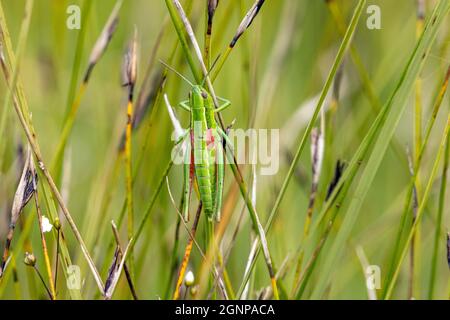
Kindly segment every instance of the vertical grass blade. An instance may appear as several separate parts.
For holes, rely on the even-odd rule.
[[[440,250],[443,237],[442,227],[443,215],[446,201],[445,196],[447,188],[448,174],[448,170],[450,158],[450,139],[447,138],[447,141],[444,154],[444,164],[442,170],[442,177],[439,195],[438,213],[436,222],[435,233],[431,265],[431,269],[429,282],[429,286],[428,299],[432,300],[434,297],[436,281],[438,260],[441,252]]]
[[[439,2],[433,14],[430,18],[424,32],[416,46],[404,71],[397,86],[385,107],[388,111],[384,122],[381,127],[373,149],[362,174],[358,184],[355,188],[354,193],[345,207],[347,208],[345,217],[331,248],[325,259],[320,278],[314,289],[311,297],[317,299],[321,297],[324,293],[328,284],[332,271],[339,253],[343,250],[346,241],[361,210],[362,205],[386,151],[388,144],[392,137],[399,122],[401,116],[406,106],[407,99],[413,87],[415,80],[423,65],[435,38],[440,25],[444,19],[450,8],[450,2],[445,0]]]
[[[407,253],[410,244],[424,212],[425,206],[433,186],[434,180],[437,173],[442,156],[446,148],[447,140],[449,136],[450,128],[450,115],[448,115],[447,120],[447,124],[444,130],[438,152],[436,156],[434,164],[426,187],[424,193],[423,198],[418,210],[416,219],[413,224],[408,234],[397,263],[395,269],[392,279],[386,284],[387,288],[386,293],[384,299],[390,299],[393,293],[394,288],[397,278],[399,274],[402,263]]]

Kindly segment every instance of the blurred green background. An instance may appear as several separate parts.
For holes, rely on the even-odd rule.
[[[267,0],[253,24],[239,41],[214,84],[215,92],[233,103],[223,114],[226,125],[237,119],[234,128],[280,128],[280,168],[275,176],[257,176],[257,208],[261,221],[265,222],[290,164],[290,159],[307,124],[314,105],[308,102],[320,93],[342,39],[326,1],[316,0],[275,1]],[[123,2],[118,28],[107,50],[96,66],[82,101],[67,145],[60,185],[67,204],[104,279],[112,258],[107,252],[112,237],[110,220],[119,218],[125,195],[124,166],[120,160],[116,180],[112,179],[117,150],[126,120],[126,90],[121,87],[121,67],[123,54],[136,26],[138,32],[139,54],[137,96],[154,50],[156,59],[149,73],[152,79],[162,69],[158,59],[167,61],[177,37],[163,1],[132,0]],[[82,1],[42,0],[35,2],[20,73],[44,158],[49,163],[53,157],[70,103],[70,85],[74,78],[77,89],[87,65],[90,52],[114,5],[112,0],[94,1],[80,30],[69,30],[66,26],[68,4],[80,5],[83,20],[86,3]],[[410,175],[407,164],[405,147],[414,148],[414,93],[411,98],[395,134],[401,153],[389,148],[369,192],[351,236],[341,250],[325,299],[367,299],[364,271],[356,253],[357,245],[363,248],[370,264],[381,266],[382,278],[388,265]],[[367,13],[363,11],[353,42],[379,101],[384,104],[395,87],[416,43],[416,1],[373,0],[381,9],[381,30],[370,30],[366,27]],[[333,141],[326,150],[313,219],[320,209],[337,160],[350,160],[376,116],[352,61],[347,54],[343,66],[343,76],[333,129],[325,133]],[[137,290],[140,298],[153,299],[165,297],[170,274],[170,262],[177,216],[165,184],[135,249]],[[143,156],[134,187],[136,222],[140,221],[170,158],[172,126],[165,105],[160,101],[148,108],[145,117],[133,134],[133,160]],[[288,255],[294,255],[301,241],[311,182],[311,163],[308,143],[281,206],[268,240],[274,261],[279,267]],[[0,138],[3,151],[0,172],[0,242],[4,244],[10,217],[10,208],[21,170],[17,160],[17,150],[26,140],[11,104],[4,133]],[[414,281],[414,298],[427,298],[441,175],[440,169],[421,224]],[[12,243],[16,256],[20,295],[24,299],[45,298],[39,279],[22,263],[23,253],[31,247],[37,258],[40,271],[45,273],[36,218],[24,247],[15,248],[19,237],[24,236],[23,225],[30,215],[36,216],[33,205],[28,205],[23,212]],[[448,18],[440,31],[422,72],[423,126],[427,122],[434,99],[450,62],[448,48],[450,34]],[[225,1],[221,0],[215,15],[212,46],[213,59],[226,48],[242,18],[254,2],[250,0]],[[251,243],[251,224],[246,211],[227,265],[232,285],[237,290],[241,282]],[[435,298],[448,299],[449,275],[445,253],[445,230],[449,227],[449,203],[445,207],[438,261]],[[73,235],[62,219],[66,238],[73,261],[81,267],[84,284],[82,291],[84,298],[99,298],[95,284]],[[421,182],[427,181],[448,113],[449,99],[445,97],[423,161]],[[239,193],[229,196],[234,184],[232,172],[227,169],[224,201],[232,213],[221,248],[226,249],[244,206]],[[21,0],[2,1],[14,48],[17,43],[25,2]],[[169,72],[164,89],[173,105],[186,98],[190,87]],[[205,1],[194,1],[190,18],[201,46],[203,42]],[[408,298],[409,256],[403,265],[393,297],[403,299]],[[255,298],[257,291],[270,284],[264,260],[259,258],[251,297]],[[182,168],[175,165],[168,177],[176,203],[181,196]],[[348,24],[357,1],[335,0],[344,20]],[[172,65],[181,73],[193,79],[179,47]],[[2,299],[19,297],[11,279],[0,283]],[[130,294],[123,276],[113,298],[129,300]],[[197,273],[201,263],[201,256],[194,247],[189,269]],[[182,226],[177,256],[181,259],[188,236]],[[304,298],[321,275],[319,258]],[[290,267],[283,282],[288,293],[291,288],[295,267]],[[62,272],[58,286],[59,298],[67,298]],[[3,77],[0,83],[0,102],[3,107],[7,91]],[[188,113],[175,109],[184,127],[189,123]],[[251,185],[251,165],[242,167],[247,184]],[[48,236],[49,247],[53,263],[56,242]],[[437,1],[426,1],[427,18]],[[121,229],[122,244],[126,243],[126,218]],[[80,68],[74,75],[74,59],[80,54]],[[82,51],[76,47],[83,30],[85,35]],[[201,224],[197,239],[203,244]],[[334,230],[323,253],[333,240]],[[164,31],[160,43],[157,39],[160,31]],[[149,142],[144,154],[141,147]]]

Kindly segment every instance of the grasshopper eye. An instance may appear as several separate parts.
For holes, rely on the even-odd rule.
[[[204,91],[203,90],[201,94],[204,99],[206,99],[208,96],[206,92]]]

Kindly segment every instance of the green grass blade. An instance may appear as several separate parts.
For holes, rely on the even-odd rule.
[[[403,246],[400,256],[396,265],[394,273],[392,278],[389,283],[386,284],[387,288],[386,293],[384,299],[390,299],[392,295],[397,278],[399,274],[402,263],[408,251],[409,245],[411,242],[415,232],[424,212],[425,206],[433,186],[434,180],[437,173],[442,156],[446,148],[447,140],[449,136],[450,128],[450,114],[447,118],[447,122],[435,160],[421,203],[417,212],[416,220],[414,222],[408,234],[406,241]]]
[[[447,173],[449,165],[450,157],[450,139],[447,137],[446,147],[444,155],[444,163],[442,171],[442,178],[439,196],[438,214],[436,224],[436,228],[434,242],[433,253],[431,263],[431,270],[429,284],[429,288],[428,299],[433,299],[434,295],[435,287],[436,283],[437,267],[440,247],[440,244],[442,241],[441,237],[443,233],[442,228],[443,215],[445,204],[445,196],[446,192],[448,175]]]
[[[26,48],[26,45],[33,8],[34,1],[26,1],[24,12],[24,16],[22,21],[16,53],[16,60],[12,69],[13,71],[11,81],[10,79],[11,84],[9,90],[7,91],[2,114],[0,120],[0,137],[4,137],[4,132],[6,125],[6,120],[8,116],[10,108],[8,107],[11,102],[17,83],[22,56]],[[0,145],[0,168],[2,167],[3,153],[4,148],[5,144]],[[0,19],[4,20],[5,18],[2,11]]]
[[[202,79],[201,72],[196,66],[195,60],[189,48],[189,46],[185,31],[183,22],[179,16],[173,0],[165,0],[165,2],[171,18],[179,39],[183,52],[186,58],[196,82],[197,83],[201,83]]]
[[[81,65],[82,53],[83,52],[86,35],[87,30],[90,30],[87,27],[87,21],[90,15],[92,5],[93,1],[85,0],[82,7],[82,12],[83,12],[81,24],[84,27],[80,29],[77,39],[74,58],[73,63],[67,99],[66,104],[66,111],[65,120],[66,122],[69,115],[70,108],[75,96],[75,91],[77,87]]]
[[[45,201],[50,219],[53,223],[59,217],[58,213],[53,197],[51,196],[51,192],[48,186],[44,181],[45,181],[44,177],[38,172],[40,179],[39,179]],[[67,244],[65,239],[62,235],[59,240],[59,248],[61,257],[60,261],[62,268],[66,281],[71,281],[71,275],[69,272],[69,267],[73,265],[72,261]],[[68,287],[69,296],[74,300],[82,300],[81,290],[75,286],[70,289]],[[53,230],[52,234],[55,242],[58,241],[57,236],[58,238],[57,230]]]
[[[447,72],[446,77],[434,104],[432,113],[426,128],[422,144],[416,156],[415,163],[405,199],[402,216],[401,217],[399,226],[394,243],[394,248],[389,270],[386,274],[386,282],[390,282],[396,263],[398,255],[403,238],[405,229],[408,225],[408,217],[410,213],[410,207],[415,188],[416,188],[419,180],[419,173],[425,150],[428,144],[432,130],[434,125],[446,92],[450,75],[450,67]],[[413,244],[415,239],[413,238]]]
[[[426,57],[436,36],[439,27],[450,9],[450,2],[445,0],[440,2],[427,24],[424,32],[418,43],[396,88],[385,107],[388,111],[386,119],[383,124],[370,157],[352,196],[350,202],[340,229],[326,258],[321,272],[322,276],[318,281],[310,298],[316,299],[321,298],[326,289],[332,270],[335,265],[339,252],[342,252],[346,241],[360,212],[364,200],[369,190],[390,141],[400,120],[402,114],[406,106],[409,95],[415,82],[416,77],[422,68]]]

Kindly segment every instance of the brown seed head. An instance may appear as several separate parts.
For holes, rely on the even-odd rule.
[[[34,193],[36,184],[37,176],[36,174],[30,149],[27,150],[27,156],[19,183],[15,194],[11,211],[11,219],[10,226],[14,227],[18,219],[20,214],[25,206],[30,200]]]
[[[208,0],[208,21],[209,25],[211,23],[218,5],[219,4],[219,0]]]
[[[122,71],[124,79],[124,85],[133,88],[136,82],[137,72],[137,29],[135,28],[133,40],[130,43],[124,56],[123,65],[123,71]]]
[[[231,43],[230,42],[230,47],[234,47],[235,44],[245,31],[251,24],[261,8],[265,1],[266,0],[256,0],[254,4],[247,13],[246,15],[241,22]]]

